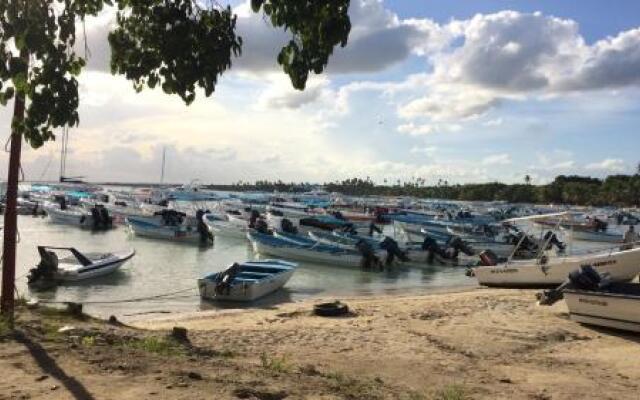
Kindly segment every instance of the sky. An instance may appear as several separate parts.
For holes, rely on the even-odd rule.
[[[196,179],[204,183],[231,183],[239,181],[274,180],[321,183],[353,177],[370,178],[379,183],[424,179],[428,185],[443,180],[453,183],[498,181],[523,182],[526,174],[536,183],[546,183],[561,173],[597,176],[635,172],[638,161],[640,114],[640,1],[618,0],[613,4],[598,0],[566,1],[454,0],[450,1],[352,0],[349,11],[352,27],[347,47],[336,49],[324,74],[310,76],[305,92],[294,90],[275,60],[280,47],[288,40],[285,33],[270,26],[243,1],[230,2],[238,16],[238,32],[244,41],[242,57],[233,60],[233,68],[222,76],[214,94],[207,99],[202,92],[188,108],[178,97],[147,89],[137,94],[123,77],[110,75],[108,65],[110,54],[106,36],[115,19],[111,10],[87,21],[87,42],[91,56],[80,80],[80,125],[70,130],[67,175],[83,176],[89,181],[159,182],[162,154],[166,148],[165,182],[186,183]],[[25,149],[22,167],[27,180],[54,180],[58,178],[60,142],[52,142],[37,150]],[[0,108],[0,124],[8,132],[11,107]],[[5,175],[8,153],[0,153],[0,174]]]

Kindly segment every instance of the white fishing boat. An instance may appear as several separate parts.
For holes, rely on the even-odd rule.
[[[131,250],[119,253],[82,253],[74,248],[68,247],[60,247],[38,246],[38,250],[41,260],[37,267],[32,269],[28,277],[28,282],[31,287],[46,287],[61,282],[70,282],[83,280],[103,276],[114,272],[135,255],[135,251]],[[63,252],[68,253],[68,257],[60,258],[56,252]]]
[[[616,283],[603,290],[592,291],[575,289],[564,289],[564,297],[572,320],[582,323],[640,332],[640,283]]]
[[[219,236],[238,239],[246,239],[246,236],[249,230],[248,226],[243,226],[228,221],[224,221],[213,219],[205,218],[205,222],[211,230],[215,236]]]
[[[471,268],[471,275],[475,276],[480,285],[502,287],[538,287],[558,285],[564,282],[569,273],[583,265],[591,265],[600,273],[608,273],[614,282],[620,282],[629,281],[640,273],[640,248],[621,250],[617,247],[603,251],[579,255],[559,256],[549,258],[542,250],[536,259],[530,260],[515,260],[511,259],[506,262],[495,265],[488,265]],[[547,216],[525,217],[517,220],[549,217]],[[551,214],[559,217],[567,213]]]
[[[247,236],[257,254],[274,256],[279,258],[288,259],[340,266],[353,267],[357,267],[361,265],[363,257],[360,252],[342,249],[338,247],[325,245],[309,239],[305,244],[301,238],[298,242],[292,240],[288,240],[256,232],[249,232]]]
[[[108,211],[103,207],[99,205],[95,205],[89,210],[79,206],[68,206],[61,208],[59,204],[51,203],[45,203],[42,208],[45,210],[51,222],[59,224],[72,225],[83,228],[98,229],[108,229],[112,227],[113,221]]]
[[[623,234],[620,233],[596,231],[592,230],[564,229],[565,232],[569,238],[573,240],[588,241],[598,242],[615,243],[622,243],[623,239]]]
[[[293,274],[298,265],[290,262],[279,260],[263,260],[259,261],[250,261],[239,264],[234,264],[223,271],[208,275],[198,280],[198,286],[201,298],[209,300],[228,301],[240,301],[244,302],[257,300],[278,290],[286,284]]]
[[[187,217],[186,214],[172,210],[165,210],[150,217],[128,217],[126,221],[130,230],[134,235],[142,237],[188,243],[209,244],[213,242],[213,235],[209,227],[204,221],[204,213],[198,212],[196,218],[192,219]]]
[[[640,283],[611,282],[609,275],[599,274],[592,266],[586,265],[570,273],[567,280],[556,289],[546,290],[537,295],[540,305],[551,305],[563,298],[566,302],[571,319],[581,323],[632,331],[640,332]]]

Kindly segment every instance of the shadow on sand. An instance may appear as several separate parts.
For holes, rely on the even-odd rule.
[[[24,345],[43,372],[58,380],[76,400],[94,400],[93,395],[77,380],[67,374],[47,352],[40,344],[34,342],[22,332],[16,331],[15,336],[16,341]]]

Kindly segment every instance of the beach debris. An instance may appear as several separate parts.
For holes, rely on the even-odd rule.
[[[37,382],[39,382],[47,379],[50,377],[47,375],[41,375],[35,378],[36,383]]]
[[[197,372],[192,371],[187,374],[187,377],[193,380],[202,380],[203,378],[201,374]]]
[[[173,327],[171,334],[171,337],[176,340],[180,342],[189,343],[188,334],[187,328],[175,326],[177,327]]]
[[[70,325],[66,325],[60,328],[59,328],[57,332],[60,333],[68,333],[73,332],[79,330],[74,326]]]
[[[273,392],[261,391],[249,388],[238,388],[233,391],[234,396],[241,399],[262,400],[280,400],[284,399],[288,397],[288,393],[284,391]]]
[[[70,315],[78,317],[82,317],[83,315],[83,311],[82,313],[83,307],[81,303],[70,302],[66,302],[67,311]]]
[[[349,308],[347,304],[343,303],[338,300],[333,302],[321,303],[314,305],[314,314],[325,317],[330,317],[343,316],[349,314]]]

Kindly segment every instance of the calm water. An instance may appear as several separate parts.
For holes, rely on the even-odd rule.
[[[20,215],[19,220],[20,241],[18,251],[17,272],[19,293],[45,300],[83,302],[87,312],[101,316],[115,315],[124,319],[146,314],[204,310],[222,306],[201,300],[197,294],[196,279],[206,274],[221,270],[233,262],[256,258],[247,241],[217,237],[213,247],[201,248],[195,245],[179,244],[164,241],[132,237],[122,225],[112,231],[96,233],[69,226],[50,223],[47,219]],[[435,267],[430,269],[401,269],[391,272],[369,272],[353,269],[301,263],[300,267],[283,290],[265,299],[252,307],[270,306],[282,302],[299,300],[315,296],[341,296],[357,294],[379,294],[410,290],[430,291],[439,288],[466,285],[475,285],[475,281],[464,276],[464,268]],[[32,292],[27,288],[25,274],[38,263],[37,245],[76,247],[79,251],[90,252],[122,251],[132,247],[138,253],[118,271],[112,275],[71,285],[64,285],[47,292]],[[98,303],[125,300],[177,292],[183,291],[172,296],[137,302],[115,303]]]

